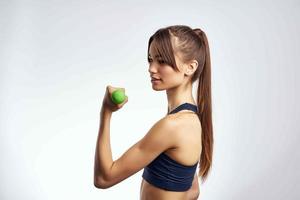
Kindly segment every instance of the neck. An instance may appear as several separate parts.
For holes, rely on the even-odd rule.
[[[194,104],[196,105],[195,101],[192,95],[192,83],[190,83],[186,85],[183,84],[177,87],[167,90],[166,91],[168,103],[168,112],[172,111],[174,109],[180,105],[184,103],[189,103]]]

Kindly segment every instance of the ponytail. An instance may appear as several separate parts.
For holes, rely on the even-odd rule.
[[[199,36],[205,49],[205,59],[203,67],[199,66],[202,71],[198,73],[199,77],[198,87],[197,91],[198,115],[201,122],[202,130],[201,138],[202,144],[202,150],[199,164],[200,168],[199,172],[199,176],[202,177],[202,183],[206,180],[208,174],[212,166],[213,144],[213,133],[212,114],[211,91],[211,67],[210,54],[208,42],[207,38],[204,32],[200,29],[194,29],[193,31]]]

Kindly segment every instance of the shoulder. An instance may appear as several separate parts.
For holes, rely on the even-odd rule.
[[[144,138],[144,142],[155,142],[153,141],[160,143],[169,143],[165,145],[172,145],[172,144],[174,137],[174,132],[177,130],[178,126],[178,125],[174,119],[174,117],[166,116],[157,121],[150,129],[147,133]]]
[[[139,148],[143,150],[143,151],[152,152],[156,152],[157,155],[169,149],[175,148],[177,145],[178,141],[178,137],[176,137],[176,131],[178,126],[174,120],[168,116],[165,116],[152,125],[152,126],[144,136],[138,143]]]
[[[158,120],[153,126],[154,127],[160,128],[166,130],[171,131],[176,130],[176,129],[178,126],[178,118],[179,117],[175,116],[168,115]]]
[[[197,114],[185,112],[181,112],[183,113],[177,113],[168,116],[168,120],[170,124],[173,124],[174,130],[173,129],[174,136],[178,136],[177,139],[181,140],[183,136],[184,137],[188,135],[186,134],[182,134],[182,132],[186,132],[195,133],[196,137],[198,137],[199,131],[201,134],[202,130],[202,127],[201,122]],[[190,136],[194,134],[189,134]]]

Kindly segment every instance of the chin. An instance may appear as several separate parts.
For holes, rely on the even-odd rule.
[[[156,91],[161,91],[165,90],[165,88],[161,88],[153,86],[152,85],[152,89]]]
[[[156,91],[162,91],[167,89],[162,85],[158,84],[152,84],[152,89]]]
[[[168,85],[169,86],[164,85],[160,85],[156,84],[158,85],[153,84],[152,87],[153,90],[158,91],[162,91],[171,89],[177,87],[177,85],[170,85],[172,86]]]

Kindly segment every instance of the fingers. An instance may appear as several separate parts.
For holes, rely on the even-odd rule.
[[[118,87],[114,87],[110,85],[106,85],[108,86],[106,87],[110,94],[111,92],[111,95],[113,91],[114,93],[114,91],[119,89],[125,93],[125,88]]]
[[[118,109],[119,108],[122,108],[124,104],[126,104],[128,101],[128,96],[125,96],[125,99],[123,103],[119,104],[117,104]]]
[[[108,97],[109,95],[110,97],[115,90],[120,90],[125,94],[125,88],[119,87],[114,87],[110,85],[107,85],[106,89],[108,93]],[[115,105],[119,108],[118,109],[122,108],[124,104],[126,104],[128,101],[128,97],[126,94],[125,96],[125,100],[120,104]]]

